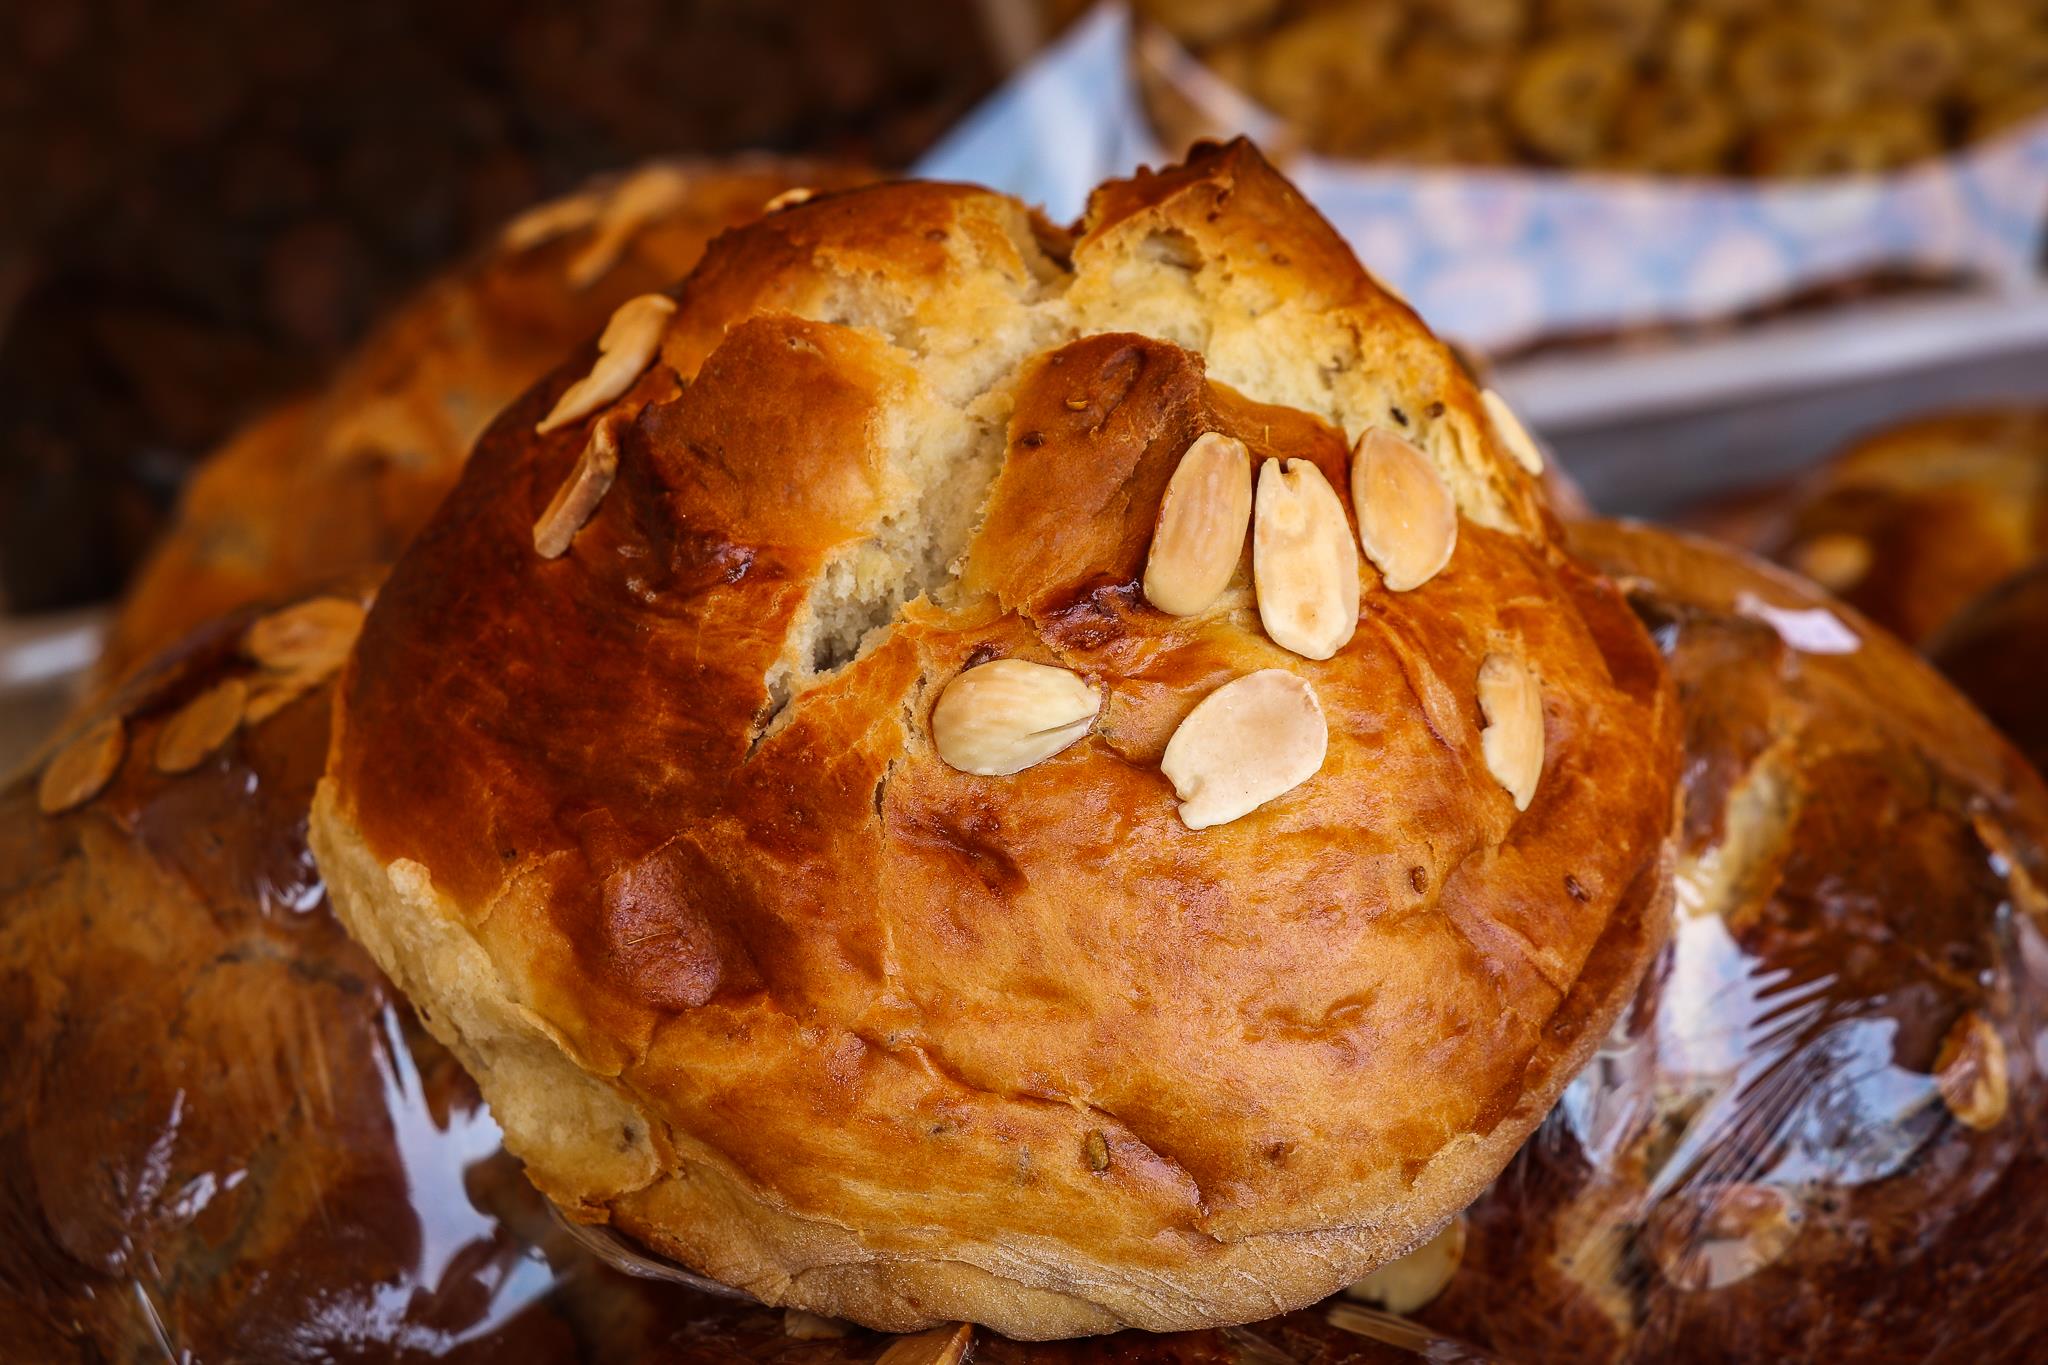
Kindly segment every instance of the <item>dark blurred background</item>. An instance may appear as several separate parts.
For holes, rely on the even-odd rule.
[[[0,611],[33,612],[107,597],[149,542],[194,460],[273,399],[314,380],[383,308],[523,205],[650,154],[764,148],[857,157],[885,167],[905,165],[998,80],[981,6],[964,0],[581,0],[345,0],[18,0],[0,7]]]

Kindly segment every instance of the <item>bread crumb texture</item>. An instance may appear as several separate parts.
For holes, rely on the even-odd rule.
[[[481,441],[461,484],[382,590],[346,676],[313,839],[345,920],[470,1067],[532,1178],[574,1218],[610,1222],[660,1252],[777,1304],[902,1332],[972,1321],[1024,1339],[1254,1321],[1323,1297],[1426,1238],[1495,1175],[1617,1014],[1664,929],[1677,748],[1673,698],[1653,647],[1613,587],[1563,553],[1539,484],[1503,446],[1468,375],[1254,150],[1241,142],[1099,189],[1072,233],[1000,194],[911,182],[819,194],[723,237],[676,289],[657,355],[607,407],[540,434],[534,428],[598,357],[590,344],[504,413]],[[1249,533],[1224,586],[1215,544],[1247,521],[1235,493],[1206,513],[1199,585],[1168,615],[1141,588],[1168,484],[1197,439],[1216,432],[1249,463],[1305,462],[1356,536],[1351,452],[1373,430],[1397,435],[1427,467],[1384,488],[1448,491],[1458,525],[1446,563],[1391,592],[1368,557],[1322,544],[1314,604],[1356,602],[1356,624],[1317,621],[1317,660],[1267,635]],[[1188,818],[1160,761],[1180,725],[1210,693],[1266,669],[1294,677],[1328,735],[1195,746],[1240,799]],[[535,553],[533,527],[576,467],[596,421],[617,424],[617,474],[558,558]],[[1490,656],[1509,657],[1533,687],[1514,794],[1490,770],[1477,679]],[[1045,666],[958,691],[933,740],[934,711],[954,680],[998,659]]]

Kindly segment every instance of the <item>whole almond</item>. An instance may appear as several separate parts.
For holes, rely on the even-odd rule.
[[[166,774],[181,774],[197,767],[235,732],[242,719],[249,689],[241,678],[230,678],[197,695],[171,716],[159,733],[155,753],[155,768]]]
[[[1509,655],[1496,653],[1486,656],[1478,673],[1477,695],[1486,724],[1481,737],[1487,769],[1511,795],[1517,811],[1525,811],[1531,803],[1543,766],[1545,739],[1540,687],[1532,672],[1519,660]]]
[[[1503,445],[1522,468],[1532,475],[1540,475],[1544,466],[1544,456],[1525,426],[1501,396],[1491,389],[1484,389],[1481,396],[1483,406]]]
[[[1227,587],[1241,557],[1252,507],[1252,487],[1249,452],[1240,440],[1211,431],[1198,437],[1182,456],[1162,498],[1143,582],[1144,596],[1155,608],[1173,615],[1190,615],[1206,610]]]
[[[674,301],[661,294],[644,294],[624,302],[611,316],[598,342],[599,354],[589,373],[564,390],[547,416],[535,425],[536,433],[545,434],[576,421],[624,394],[654,359],[668,321],[676,307]]]
[[[1448,1284],[1461,1264],[1466,1244],[1466,1223],[1462,1214],[1454,1217],[1436,1236],[1404,1256],[1383,1265],[1344,1291],[1347,1297],[1378,1306],[1391,1314],[1404,1315],[1417,1311],[1435,1299]]]
[[[1835,532],[1822,534],[1801,544],[1791,556],[1794,567],[1808,578],[1833,592],[1846,592],[1864,579],[1872,566],[1874,555],[1869,541],[1852,534]]]
[[[1327,724],[1314,691],[1305,680],[1285,670],[1268,668],[1231,681],[1208,695],[1184,718],[1164,749],[1160,767],[1180,798],[1179,816],[1190,830],[1233,821],[1307,781],[1320,769],[1327,751]]]
[[[985,776],[1008,776],[1050,758],[1088,733],[1099,710],[1099,694],[1078,676],[1063,668],[1003,658],[963,671],[948,684],[933,710],[931,724],[933,741],[941,759],[959,771]]]
[[[1425,584],[1445,566],[1455,549],[1458,527],[1457,507],[1449,489],[1427,458],[1409,442],[1381,428],[1368,429],[1355,450],[1351,473],[1352,496],[1363,550],[1379,570],[1390,591],[1407,591]]]
[[[973,1341],[973,1328],[969,1323],[953,1324],[915,1335],[899,1337],[877,1357],[876,1365],[961,1365]]]
[[[44,814],[55,815],[82,805],[103,791],[118,770],[126,748],[126,733],[122,717],[114,716],[99,722],[60,748],[43,771],[38,786],[38,807]]]
[[[250,625],[241,641],[244,653],[267,669],[288,674],[327,674],[338,669],[352,647],[366,616],[361,603],[345,598],[326,596],[311,598],[273,612]]]
[[[566,272],[569,283],[576,289],[588,288],[612,270],[643,226],[685,203],[692,189],[689,175],[678,167],[654,162],[625,177],[604,199],[593,238],[570,260]]]
[[[1351,639],[1356,630],[1360,593],[1358,551],[1343,505],[1318,467],[1308,460],[1268,460],[1259,472],[1253,534],[1253,575],[1261,620],[1274,643],[1310,659],[1328,659]]]
[[[2008,1060],[2004,1043],[1988,1021],[1974,1010],[1962,1016],[1946,1035],[1937,1055],[1935,1077],[1943,1102],[1958,1122],[1981,1132],[1997,1125],[2006,1114],[2009,1102]]]
[[[618,445],[615,422],[608,419],[596,423],[575,465],[533,527],[534,548],[543,558],[554,559],[566,552],[577,533],[593,515],[615,479],[618,465]]]

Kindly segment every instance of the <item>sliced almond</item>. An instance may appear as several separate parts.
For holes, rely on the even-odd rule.
[[[1946,1035],[1937,1055],[1935,1077],[1943,1102],[1957,1121],[1974,1130],[1983,1131],[1995,1126],[2005,1117],[2009,1102],[2008,1060],[2004,1043],[1990,1023],[1974,1010],[1961,1017]]]
[[[817,192],[814,188],[806,186],[797,186],[785,190],[772,197],[763,206],[761,212],[764,217],[788,208],[807,202],[815,196]]]
[[[594,426],[576,464],[533,527],[534,548],[543,558],[554,559],[566,552],[576,534],[591,518],[615,479],[618,463],[618,443],[615,423],[605,419]]]
[[[1500,395],[1490,389],[1484,389],[1481,396],[1484,408],[1504,446],[1523,469],[1533,475],[1540,475],[1544,466],[1544,459],[1541,451],[1525,426]]]
[[[876,1365],[961,1365],[973,1343],[973,1326],[960,1322],[916,1335],[899,1337],[877,1358]]]
[[[1345,1290],[1345,1296],[1377,1306],[1392,1314],[1403,1315],[1415,1312],[1434,1300],[1450,1282],[1462,1261],[1466,1243],[1465,1217],[1458,1215],[1433,1238],[1401,1258],[1385,1264]]]
[[[784,1335],[797,1340],[823,1340],[844,1338],[850,1334],[850,1324],[843,1320],[818,1314],[797,1308],[788,1308],[784,1316]]]
[[[1790,1194],[1774,1186],[1743,1183],[1718,1183],[1670,1194],[1653,1209],[1642,1234],[1651,1256],[1666,1280],[1683,1291],[1715,1290],[1746,1279],[1778,1261],[1793,1244],[1803,1221],[1803,1211]]]
[[[536,205],[522,212],[506,223],[500,233],[500,244],[511,252],[523,251],[587,226],[598,219],[603,209],[603,199],[595,192],[585,191]]]
[[[1164,750],[1160,767],[1180,798],[1179,816],[1190,830],[1233,821],[1305,782],[1319,770],[1327,753],[1327,724],[1314,691],[1306,681],[1285,670],[1267,668],[1234,680],[1206,696],[1179,725]]]
[[[566,274],[571,287],[585,289],[610,272],[644,225],[684,204],[692,189],[688,174],[674,166],[655,162],[627,176],[605,199],[595,236],[569,263]]]
[[[166,774],[181,774],[197,767],[235,732],[243,716],[249,690],[242,678],[230,678],[197,695],[171,716],[158,736],[155,754],[155,768]]]
[[[1351,475],[1352,498],[1363,549],[1381,573],[1385,586],[1392,591],[1407,591],[1425,584],[1446,565],[1455,549],[1458,527],[1457,507],[1449,489],[1427,458],[1409,442],[1381,428],[1368,429],[1354,453]]]
[[[251,682],[243,715],[243,724],[252,727],[261,724],[319,686],[331,675],[331,671],[306,671],[289,673],[260,675]]]
[[[677,307],[672,299],[660,294],[644,294],[627,301],[614,311],[598,341],[599,354],[589,374],[564,390],[547,416],[536,425],[535,431],[542,435],[579,420],[624,394],[653,361],[668,321]]]
[[[1836,593],[1846,592],[1864,579],[1873,563],[1873,551],[1868,541],[1856,535],[1836,532],[1819,535],[1799,546],[1792,555],[1794,567],[1807,578]]]
[[[334,672],[345,660],[362,627],[366,611],[358,601],[328,596],[311,598],[276,611],[254,622],[245,632],[242,643],[243,653],[268,669],[289,674],[324,674]]]
[[[45,815],[55,815],[82,805],[102,792],[117,772],[126,749],[126,730],[121,716],[104,719],[60,748],[43,771],[38,786],[38,807]]]
[[[934,708],[931,723],[933,741],[942,760],[957,770],[983,776],[1008,776],[1050,758],[1089,732],[1101,701],[1096,690],[1067,669],[1004,658],[963,671],[948,684]]]
[[[1543,766],[1545,739],[1540,686],[1528,666],[1510,655],[1496,653],[1486,656],[1478,673],[1477,694],[1486,725],[1481,735],[1487,769],[1510,794],[1518,811],[1525,811],[1531,803]]]
[[[1241,557],[1252,507],[1252,484],[1249,451],[1240,440],[1211,431],[1198,437],[1182,456],[1162,498],[1143,582],[1144,595],[1155,608],[1173,615],[1190,615],[1206,610],[1227,587]]]
[[[1259,472],[1253,535],[1253,575],[1261,620],[1274,642],[1309,659],[1328,659],[1351,639],[1356,630],[1360,593],[1358,551],[1343,505],[1319,468],[1308,460],[1267,460]]]

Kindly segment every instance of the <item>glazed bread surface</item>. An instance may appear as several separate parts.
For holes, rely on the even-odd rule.
[[[1613,587],[1562,552],[1520,429],[1247,144],[1099,189],[1073,235],[1000,194],[910,182],[819,196],[725,237],[670,295],[638,302],[491,426],[453,494],[383,588],[344,681],[312,838],[342,917],[473,1072],[532,1179],[564,1209],[762,1298],[897,1331],[968,1319],[1024,1339],[1253,1321],[1314,1301],[1429,1236],[1499,1170],[1616,1017],[1667,926],[1677,714],[1654,648]],[[1177,616],[1154,607],[1162,498],[1199,448],[1260,489],[1211,599]],[[1347,562],[1335,538],[1293,559],[1269,483],[1327,484],[1363,590],[1310,641],[1284,607]],[[1353,447],[1380,457],[1448,559],[1393,553],[1389,507],[1352,508]],[[1315,754],[1304,778],[1229,812],[1164,770],[1208,772],[1219,729],[1238,743],[1222,784]],[[1281,730],[1236,731],[1220,690],[1256,676]],[[1006,678],[1059,716],[986,703]],[[1427,579],[1394,592],[1376,564]]]

